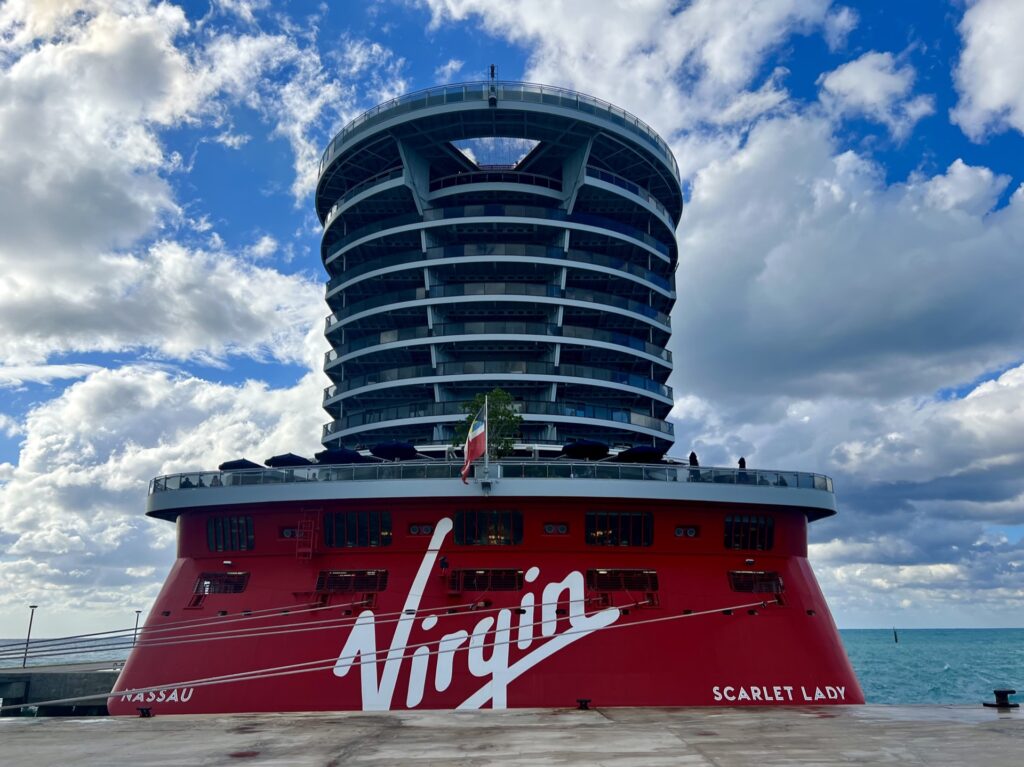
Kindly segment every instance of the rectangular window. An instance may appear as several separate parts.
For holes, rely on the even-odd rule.
[[[209,518],[207,524],[208,550],[217,552],[232,551],[251,551],[254,547],[254,525],[252,516],[215,516]]]
[[[326,570],[319,572],[316,583],[315,591],[323,593],[350,592],[380,592],[386,590],[388,579],[388,570],[362,570],[350,571]]]
[[[203,572],[197,579],[194,589],[194,595],[227,594],[242,593],[246,588],[249,577],[249,572]]]
[[[774,517],[762,515],[731,515],[725,517],[724,544],[727,549],[754,550],[772,550],[774,542]]]
[[[459,511],[455,513],[454,528],[454,542],[459,545],[517,545],[522,542],[523,528],[522,515],[520,511],[500,510],[485,510],[481,511]]]
[[[361,510],[330,513],[324,514],[324,545],[333,548],[378,547],[391,545],[392,539],[392,523],[390,511],[370,511]]]
[[[781,594],[784,590],[783,580],[777,572],[759,571],[730,571],[728,575],[731,589],[738,592],[753,593],[764,593]]]
[[[495,591],[515,591],[522,590],[524,586],[524,573],[520,570],[512,570],[493,569],[489,570],[454,570],[449,577],[449,587],[451,591],[468,591],[472,592]]]
[[[587,587],[592,590],[599,591],[627,591],[650,592],[658,590],[658,577],[656,571],[651,570],[633,569],[629,570],[621,569],[594,569],[587,571]]]
[[[649,512],[599,512],[586,512],[586,524],[585,535],[586,543],[590,545],[613,546],[651,546],[653,538],[653,515]]]

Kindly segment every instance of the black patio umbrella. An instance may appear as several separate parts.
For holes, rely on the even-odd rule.
[[[313,465],[313,461],[293,453],[287,453],[271,457],[264,462],[266,466],[275,468],[280,467],[287,467],[306,466]]]
[[[390,441],[377,444],[370,448],[370,451],[373,455],[385,460],[394,461],[410,460],[417,457],[418,453],[416,449],[412,444],[405,442]]]
[[[365,463],[374,461],[355,450],[343,448],[326,449],[315,453],[314,457],[317,463],[325,465],[330,464],[344,464]]]
[[[616,462],[637,463],[660,463],[665,453],[665,449],[647,445],[637,445],[622,451],[611,459]]]
[[[263,466],[244,458],[232,460],[221,463],[218,467],[218,470],[223,471],[227,471],[249,469],[260,469],[264,468]]]
[[[607,456],[610,447],[605,443],[593,440],[576,440],[578,441],[567,443],[562,449],[562,453],[570,458],[589,460],[598,460]]]

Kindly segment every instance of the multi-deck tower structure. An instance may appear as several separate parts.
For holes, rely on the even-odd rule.
[[[372,109],[346,126],[330,143],[321,161],[315,208],[324,227],[321,254],[328,273],[326,334],[331,346],[324,367],[333,384],[325,390],[323,405],[333,420],[324,426],[323,444],[356,448],[392,440],[411,442],[428,454],[450,444],[465,401],[496,386],[511,392],[520,406],[523,442],[537,447],[593,438],[619,448],[642,444],[665,450],[672,444],[672,426],[664,421],[673,403],[667,381],[673,365],[667,349],[677,250],[674,233],[683,205],[676,162],[665,142],[640,119],[606,102],[564,89],[530,84],[492,81],[443,86],[397,98]],[[491,143],[522,147],[522,156],[498,165],[474,161]]]

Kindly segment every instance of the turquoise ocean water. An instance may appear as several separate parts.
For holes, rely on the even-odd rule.
[[[892,630],[847,630],[839,632],[869,703],[886,704],[974,704],[992,700],[992,690],[1001,687],[1020,690],[1022,695],[1014,699],[1024,703],[1024,629],[930,629],[898,630],[899,642],[894,644]],[[92,654],[54,653],[47,657],[29,657],[29,665],[124,658],[127,651],[118,648]],[[8,645],[7,657],[0,662],[0,666],[20,665],[20,652]],[[16,639],[0,640],[0,644],[17,643]],[[96,644],[109,644],[110,640],[96,639]],[[45,643],[37,647],[42,652]]]
[[[1009,688],[1024,692],[1024,629],[897,629],[899,642],[895,644],[892,629],[840,630],[848,655],[855,669],[868,703],[889,704],[947,703],[970,704],[993,700],[992,691],[997,688]],[[1024,701],[1024,695],[1013,700]]]

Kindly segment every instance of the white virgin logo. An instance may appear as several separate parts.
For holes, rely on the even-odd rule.
[[[439,693],[447,690],[453,679],[455,652],[468,641],[467,659],[469,674],[487,681],[459,705],[459,709],[475,709],[492,700],[492,708],[505,708],[508,685],[535,665],[576,641],[615,622],[620,614],[618,608],[610,607],[588,616],[585,612],[584,578],[580,571],[572,571],[561,581],[548,583],[542,590],[539,626],[535,618],[535,595],[531,592],[522,596],[515,633],[515,644],[519,650],[528,650],[534,644],[534,629],[538,627],[545,642],[510,665],[509,650],[512,640],[512,609],[501,608],[495,617],[483,617],[470,632],[461,630],[443,635],[434,648],[425,645],[417,647],[412,654],[406,706],[413,709],[423,700],[431,654],[436,657],[432,688]],[[378,667],[375,617],[372,610],[364,610],[358,617],[334,667],[334,675],[345,677],[354,664],[359,666],[363,710],[390,710],[397,682],[424,590],[444,540],[453,527],[451,519],[443,518],[438,523],[406,599],[380,674]],[[568,604],[568,627],[559,633],[557,610],[559,602]],[[436,626],[439,618],[429,614],[421,620],[421,628],[428,631]],[[533,583],[539,575],[538,567],[531,567],[525,574],[525,581]],[[485,659],[484,648],[490,645],[491,656]]]

